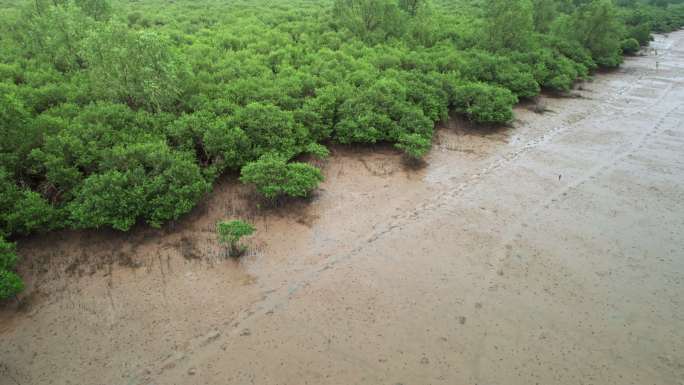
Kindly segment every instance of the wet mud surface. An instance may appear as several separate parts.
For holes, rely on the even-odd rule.
[[[249,191],[227,176],[190,216],[161,230],[140,228],[128,234],[109,232],[60,232],[23,240],[21,273],[27,277],[28,291],[20,302],[0,311],[0,384],[506,384],[648,384],[679,385],[684,383],[684,68],[684,31],[657,37],[654,50],[628,60],[621,69],[581,85],[572,98],[542,98],[546,113],[535,113],[536,106],[519,106],[512,128],[476,132],[454,118],[439,130],[425,167],[407,167],[392,148],[333,148],[333,156],[322,165],[327,180],[312,200],[268,209],[258,208]],[[240,216],[253,221],[259,231],[249,239],[250,253],[239,261],[223,258],[213,230],[216,221]]]

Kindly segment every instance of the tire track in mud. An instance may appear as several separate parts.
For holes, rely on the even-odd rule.
[[[585,173],[578,177],[575,181],[564,186],[559,189],[544,200],[539,202],[533,207],[527,210],[526,214],[507,227],[508,230],[502,234],[503,246],[510,246],[514,240],[516,235],[522,227],[522,224],[527,222],[545,208],[554,203],[561,202],[563,197],[567,197],[570,192],[578,189],[583,185],[599,177],[612,169],[619,164],[626,158],[643,148],[650,138],[651,139],[664,131],[663,124],[675,113],[680,112],[684,104],[680,104],[672,108],[657,121],[652,128],[641,135],[625,151],[620,151],[622,146],[618,145],[610,153],[606,154],[607,158],[604,162],[600,162]],[[494,282],[498,275],[497,273],[500,269],[501,264],[505,263],[507,257],[509,257],[505,247],[502,252],[492,260],[498,265],[494,265],[492,270],[487,278],[489,282]]]
[[[644,133],[624,151],[620,151],[621,146],[616,146],[612,151],[607,154],[607,160],[600,163],[593,167],[587,172],[583,174],[575,181],[564,186],[542,202],[538,203],[532,213],[537,213],[541,208],[549,205],[550,203],[558,201],[560,197],[564,196],[570,191],[578,188],[589,181],[597,177],[616,166],[625,158],[642,148],[649,139],[657,135],[663,131],[663,125],[670,117],[674,113],[681,109],[683,105],[677,105],[661,117],[654,125],[652,129]]]
[[[518,218],[511,224],[505,227],[506,231],[501,234],[501,248],[495,249],[496,253],[489,262],[490,268],[483,277],[484,282],[490,287],[497,287],[501,285],[505,285],[506,279],[502,277],[504,269],[509,261],[516,237],[523,228],[523,224],[528,222],[551,204],[559,202],[572,191],[578,189],[583,185],[598,178],[618,165],[628,157],[643,148],[648,141],[664,131],[663,124],[674,114],[680,112],[684,104],[680,104],[672,108],[655,123],[652,128],[644,133],[624,151],[620,151],[622,146],[618,145],[609,153],[606,160],[598,164],[583,174],[575,181],[564,186],[551,195],[528,210],[525,215]],[[484,333],[479,342],[478,347],[481,348],[487,345],[488,333]],[[477,301],[483,301],[487,295],[486,291],[481,291]],[[481,363],[479,361],[474,364],[479,368]],[[480,359],[484,355],[477,355]]]
[[[169,355],[155,359],[142,371],[130,377],[126,384],[151,384],[155,377],[175,368],[191,356],[205,352],[208,346],[215,347],[228,339],[249,334],[251,325],[262,317],[287,307],[290,298],[301,289],[308,285],[326,271],[359,255],[367,246],[433,212],[448,208],[454,200],[467,191],[479,185],[486,177],[510,165],[532,151],[568,133],[588,119],[595,118],[596,113],[605,115],[591,124],[596,126],[615,119],[618,115],[624,119],[640,114],[656,106],[670,94],[676,82],[671,82],[655,101],[632,110],[628,113],[620,111],[610,113],[602,108],[622,99],[652,75],[642,73],[643,69],[639,69],[635,80],[629,81],[629,85],[583,110],[581,118],[563,123],[530,140],[513,151],[503,154],[467,179],[447,191],[432,197],[430,201],[424,202],[410,213],[398,216],[384,227],[380,227],[372,234],[347,253],[326,258],[321,264],[314,266],[298,275],[291,283],[263,293],[262,299],[236,314],[234,317],[214,327],[201,336],[188,341],[186,348]],[[667,117],[682,106],[679,105],[669,111],[654,125],[653,129],[641,135],[637,141],[625,151],[619,151],[623,146],[617,145],[609,155],[609,159],[595,166],[573,183],[564,186],[534,208],[532,212],[537,212],[543,207],[556,200],[568,191],[576,188],[604,172],[641,147],[648,138],[656,134]],[[504,234],[505,243],[509,244],[517,230],[528,216],[506,226],[509,230]],[[505,259],[505,254],[493,260],[499,263]],[[496,278],[496,268],[494,268],[489,279]],[[664,51],[664,55],[672,52]]]
[[[448,200],[458,197],[469,188],[474,187],[485,177],[507,166],[533,150],[548,143],[570,131],[574,127],[592,117],[592,113],[599,109],[600,105],[585,111],[582,118],[568,124],[562,124],[529,141],[518,149],[503,155],[478,172],[474,174],[467,180],[458,184],[450,191],[435,196],[432,202],[426,202],[421,205],[409,215],[396,218],[399,219],[367,240],[369,243],[373,242],[388,233],[411,221],[419,219],[423,214],[443,208],[449,204]],[[622,114],[625,118],[639,114],[657,105],[668,96],[674,87],[671,83],[656,101],[641,107],[628,114]],[[615,118],[612,114],[596,121],[593,125],[599,125]],[[632,82],[631,89],[637,86],[638,82]],[[666,113],[668,115],[679,106]],[[660,119],[661,123],[665,117]]]
[[[524,218],[518,220],[514,227],[515,229],[519,229],[521,225],[527,219],[535,215],[543,208],[554,202],[558,202],[561,197],[566,196],[569,191],[577,189],[591,180],[596,178],[614,167],[627,157],[631,155],[642,148],[646,143],[650,139],[665,131],[663,124],[674,114],[683,112],[684,103],[680,103],[671,108],[660,117],[650,130],[644,132],[623,151],[619,150],[623,147],[618,143],[607,155],[608,159],[598,164],[577,178],[573,183],[569,183],[563,186],[544,200],[535,205]],[[623,115],[625,118],[639,114],[658,105],[669,96],[675,90],[675,86],[681,86],[683,82],[673,81],[670,84],[654,102],[640,108],[628,114]],[[662,56],[671,56],[670,44]],[[614,118],[610,116],[598,121],[598,123],[602,123]],[[508,237],[508,241],[512,240],[514,231],[510,231]],[[634,83],[631,90],[638,84]],[[638,78],[643,79],[644,75]],[[677,100],[676,94],[674,100]]]
[[[649,141],[668,129],[665,124],[673,115],[681,114],[684,104],[680,103],[666,111],[653,125],[650,129],[638,136],[626,149],[619,143],[613,147],[612,151],[606,154],[607,159],[599,163],[581,175],[574,181],[565,185],[527,211],[527,213],[510,225],[506,226],[507,231],[502,234],[502,247],[497,254],[491,261],[492,267],[483,278],[489,285],[498,286],[502,280],[499,273],[507,262],[511,250],[516,237],[526,222],[553,203],[559,202],[572,191],[578,189],[582,186],[608,172],[614,168],[627,158],[642,149]],[[671,86],[666,89],[656,101],[626,116],[633,116],[642,112],[646,109],[657,105],[671,94],[675,85],[679,85],[679,82],[672,82]],[[487,293],[481,293],[479,300],[485,297]],[[482,345],[484,345],[487,337],[483,336]]]

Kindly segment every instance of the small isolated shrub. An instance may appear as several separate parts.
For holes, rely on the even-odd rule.
[[[452,104],[457,112],[464,114],[468,119],[474,122],[484,124],[500,124],[507,123],[512,120],[513,116],[512,106],[518,101],[516,96],[507,89],[478,82],[471,82],[456,87],[453,92],[452,99]]]
[[[229,247],[229,255],[232,257],[238,257],[244,254],[246,250],[246,246],[240,244],[240,239],[245,236],[248,236],[254,233],[255,229],[251,224],[241,220],[235,220],[231,221],[222,221],[217,224],[217,231],[220,243]]]
[[[250,162],[242,168],[240,179],[243,183],[253,184],[258,192],[268,199],[274,199],[282,196],[297,197],[307,197],[324,179],[319,169],[308,164],[299,162],[287,163],[284,157],[274,154],[261,156],[256,162]]]
[[[431,147],[431,139],[416,133],[411,134],[403,134],[399,139],[398,143],[395,144],[395,147],[401,150],[412,160],[420,160],[428,153]]]
[[[624,40],[621,42],[621,47],[624,54],[631,55],[635,54],[639,51],[640,47],[640,45],[639,41],[633,38],[629,38]]]

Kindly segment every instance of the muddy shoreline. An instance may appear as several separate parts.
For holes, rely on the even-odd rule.
[[[334,147],[331,159],[321,165],[327,180],[312,201],[258,211],[248,189],[226,176],[189,216],[162,230],[140,228],[126,234],[105,231],[61,232],[33,237],[21,243],[22,273],[28,280],[28,296],[18,309],[0,310],[0,384],[457,384],[678,384],[684,376],[684,162],[684,31],[656,37],[658,53],[628,58],[621,70],[599,75],[576,91],[578,98],[541,97],[548,111],[538,115],[527,105],[518,106],[513,128],[483,133],[470,132],[454,119],[439,130],[425,168],[409,168],[394,149]],[[252,220],[259,231],[249,241],[250,253],[239,261],[221,259],[214,232],[215,221],[238,216]]]

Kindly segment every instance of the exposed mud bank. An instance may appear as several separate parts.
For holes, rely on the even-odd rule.
[[[128,234],[109,232],[63,232],[33,238],[22,243],[22,272],[29,282],[28,296],[19,308],[0,312],[0,384],[593,384],[680,384],[684,375],[684,149],[684,31],[654,41],[659,53],[632,58],[617,72],[598,76],[575,91],[577,98],[543,98],[546,112],[540,115],[527,106],[518,107],[514,128],[475,134],[453,120],[439,132],[425,168],[407,168],[394,150],[337,148],[323,167],[327,180],[312,201],[266,210],[256,208],[247,190],[226,177],[193,213],[178,223],[161,230],[139,229]],[[248,256],[239,261],[222,259],[213,234],[215,221],[238,216],[252,220],[258,229]]]

